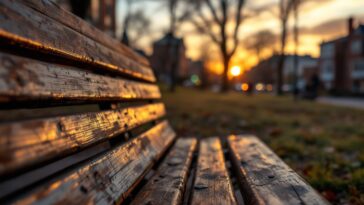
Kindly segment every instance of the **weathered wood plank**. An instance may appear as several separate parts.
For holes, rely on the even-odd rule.
[[[10,123],[0,124],[0,176],[19,169],[71,153],[86,147],[94,143],[107,139],[145,123],[159,118],[165,115],[165,109],[162,103],[148,105],[101,112],[94,112],[69,116],[32,120]]]
[[[49,99],[90,100],[96,101],[105,100],[118,100],[141,99],[158,99],[161,95],[158,86],[145,83],[141,83],[122,79],[93,74],[83,70],[73,69],[71,67],[37,61],[26,58],[14,56],[9,54],[0,53],[0,101],[29,100]]]
[[[126,46],[122,44],[116,39],[112,38],[104,32],[100,31],[100,30],[69,12],[62,9],[57,4],[52,1],[48,0],[41,0],[43,1],[35,0],[22,0],[22,4],[23,3],[31,8],[32,8],[53,19],[58,22],[60,22],[65,25],[102,44],[116,51],[117,51],[131,59],[139,63],[149,66],[147,59],[139,55]]]
[[[192,159],[193,152],[197,144],[197,140],[192,138],[180,138],[176,143],[171,151],[158,169],[154,176],[148,182],[136,196],[134,201],[131,203],[134,205],[140,205],[144,204],[147,205],[153,204],[164,205],[176,205],[181,204],[183,197],[184,192],[189,170]]]
[[[195,205],[198,204],[218,205],[237,204],[235,199],[233,189],[229,177],[225,164],[223,153],[220,141],[218,138],[209,138],[201,140],[199,153],[198,160],[198,165],[196,173],[196,178],[194,184],[191,204]]]
[[[51,162],[26,172],[20,175],[13,177],[8,177],[4,179],[0,182],[0,205],[3,199],[16,192],[32,185],[40,181],[50,177],[55,174],[59,173],[76,164],[88,159],[92,158],[92,157],[107,151],[110,150],[110,141],[105,141],[92,146],[91,146],[69,156]]]
[[[146,66],[131,59],[120,52],[113,50],[67,26],[25,5],[20,0],[0,0],[0,38],[5,39],[13,44],[20,44],[21,46],[30,48],[40,52],[53,54],[74,60],[84,62],[97,67],[131,76],[155,83],[155,77],[150,67]]]
[[[265,204],[269,205],[292,204],[329,204],[324,199],[297,174],[290,168],[276,155],[265,145],[257,138],[253,136],[237,136],[233,135],[228,137],[228,142],[234,167],[237,169],[243,189],[243,194],[246,204]]]
[[[31,108],[24,108],[4,109],[0,109],[0,123],[4,123],[9,122],[29,120],[43,118],[48,118],[61,116],[68,115],[73,115],[90,112],[96,112],[100,111],[100,105],[95,103],[95,104],[70,105],[60,106],[43,107]],[[35,104],[27,101],[25,101],[24,104],[32,106]],[[110,103],[110,105],[115,107],[118,105]],[[7,105],[11,106],[14,104],[9,102]],[[121,103],[122,106],[125,103]]]
[[[98,158],[89,164],[82,167],[61,179],[44,186],[40,187],[30,195],[16,201],[16,204],[30,204],[34,203],[43,204],[115,204],[123,201],[133,188],[142,178],[153,164],[163,153],[172,142],[175,136],[174,132],[169,126],[167,122],[163,122],[125,145],[121,146],[110,152]]]

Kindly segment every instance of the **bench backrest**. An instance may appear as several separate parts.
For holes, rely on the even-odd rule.
[[[31,194],[35,190],[43,189],[42,195],[55,195],[46,199],[45,203],[65,202],[80,203],[92,200],[101,203],[105,202],[109,203],[122,201],[153,164],[173,142],[175,135],[168,123],[163,118],[165,114],[165,107],[160,101],[161,95],[154,75],[147,60],[77,17],[59,8],[56,4],[46,0],[0,0],[0,153],[0,202],[19,201],[28,205],[38,199]],[[89,186],[77,186],[81,181]]]

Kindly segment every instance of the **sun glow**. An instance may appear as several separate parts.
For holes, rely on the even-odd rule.
[[[230,73],[233,77],[239,76],[242,72],[242,70],[240,66],[233,66],[232,68],[231,66]]]

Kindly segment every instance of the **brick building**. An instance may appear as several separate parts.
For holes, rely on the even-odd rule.
[[[276,80],[278,62],[280,57],[279,55],[274,55],[262,61],[248,72],[246,73],[246,77],[244,77],[244,81],[254,83],[275,84]],[[298,68],[297,72],[298,76],[298,88],[302,90],[305,86],[307,82],[307,73],[306,69],[310,69],[317,66],[317,59],[312,57],[308,55],[298,56]],[[283,69],[284,85],[285,90],[288,91],[292,90],[292,86],[294,78],[294,55],[286,55]]]
[[[172,34],[168,33],[159,40],[155,41],[153,44],[153,52],[150,58],[150,62],[153,69],[155,73],[159,80],[166,82],[171,82],[171,72],[173,71],[175,75],[176,80],[179,81],[184,79],[188,77],[188,60],[186,56],[186,49],[184,43],[183,38],[175,38]]]
[[[354,25],[354,21],[351,17],[348,21],[348,35],[343,37],[326,42],[323,42],[320,46],[320,50],[319,69],[320,77],[326,89],[335,91],[339,93],[364,93],[364,25],[360,25],[355,28]]]

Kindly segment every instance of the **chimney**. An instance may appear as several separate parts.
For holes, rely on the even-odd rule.
[[[351,35],[354,30],[354,18],[352,17],[351,16],[348,20],[348,34]]]

